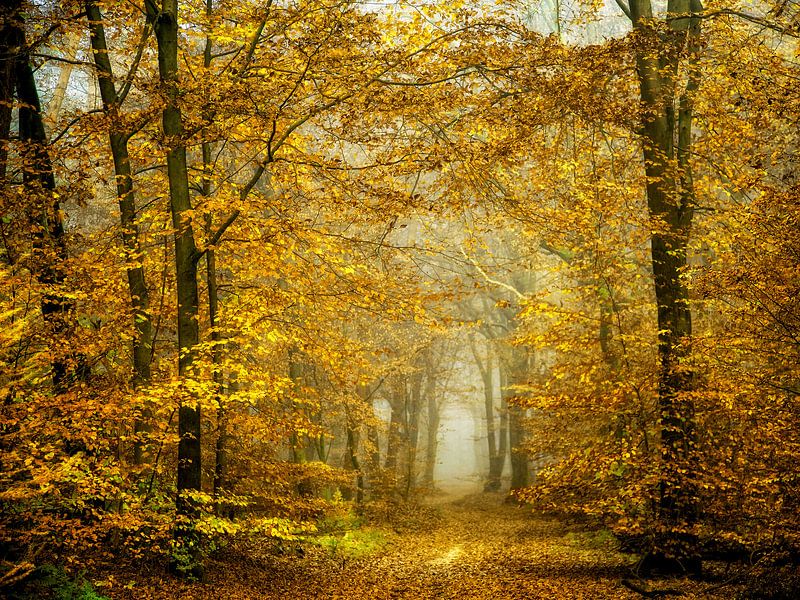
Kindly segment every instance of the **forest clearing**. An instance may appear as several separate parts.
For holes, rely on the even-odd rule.
[[[775,600],[800,599],[800,6],[794,0],[7,0],[0,4],[0,597],[84,600],[115,598],[716,598]]]

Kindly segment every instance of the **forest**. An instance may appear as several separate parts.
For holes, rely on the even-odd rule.
[[[800,4],[791,0],[6,0],[0,5],[0,596],[11,600],[405,598],[659,598],[794,599],[800,596]]]

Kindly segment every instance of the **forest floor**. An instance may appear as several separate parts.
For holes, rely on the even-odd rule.
[[[581,531],[552,519],[533,515],[529,509],[503,503],[500,495],[481,494],[435,502],[436,506],[419,508],[417,527],[372,534],[380,542],[362,555],[333,545],[315,546],[301,558],[291,551],[281,557],[273,553],[241,552],[224,555],[209,562],[206,583],[181,583],[167,576],[139,576],[124,589],[123,581],[102,592],[114,598],[193,599],[371,599],[417,598],[446,599],[636,599],[644,596],[631,590],[622,582],[634,580],[635,557],[618,552],[609,533]],[[690,598],[731,598],[732,589],[716,589],[717,596],[708,591],[716,586],[684,579],[664,582],[635,583],[645,589],[670,590],[666,595]]]

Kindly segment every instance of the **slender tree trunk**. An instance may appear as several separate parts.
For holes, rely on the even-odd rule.
[[[212,350],[212,375],[217,403],[217,412],[216,416],[217,426],[215,449],[215,463],[213,485],[213,494],[217,502],[227,489],[227,483],[226,474],[228,462],[228,418],[223,380],[221,348],[220,344],[221,338],[218,328],[218,311],[219,301],[215,251],[209,248],[206,253],[206,267],[209,326],[211,330]],[[209,216],[207,223],[210,231],[211,220]],[[204,143],[204,163],[206,156],[206,148]],[[204,191],[207,184],[204,180]]]
[[[404,494],[406,499],[410,498],[416,487],[417,452],[419,437],[419,419],[421,407],[423,372],[421,368],[411,376],[409,395],[406,407],[407,413],[406,417],[407,427],[406,437],[407,453],[407,459],[404,490]]]
[[[484,405],[486,418],[487,434],[487,441],[489,453],[489,468],[484,490],[494,492],[499,490],[503,464],[499,451],[497,436],[497,432],[494,415],[494,392],[493,394],[494,379],[492,370],[493,366],[490,361],[487,361],[485,374],[483,379],[484,393]]]
[[[136,219],[134,184],[128,147],[130,132],[120,132],[112,127],[109,138],[115,173],[118,203],[120,210],[121,232],[128,284],[132,307],[135,332],[132,347],[134,373],[132,383],[135,390],[149,384],[151,379],[151,361],[153,330],[149,309],[149,294],[144,270],[139,228]],[[105,31],[99,6],[94,0],[88,0],[85,5],[91,37],[91,43],[104,112],[111,123],[119,122],[119,97],[114,82],[114,77],[106,40]],[[143,438],[150,429],[149,422],[152,415],[147,407],[142,407],[141,416],[137,415],[134,422],[136,438],[134,446],[134,462],[138,465],[143,464],[147,446]]]
[[[219,298],[215,251],[209,248],[206,252],[206,268],[209,327],[211,331],[212,349],[211,353],[212,363],[212,375],[217,403],[217,436],[215,446],[215,465],[213,487],[214,498],[219,498],[224,492],[226,488],[226,481],[228,429],[228,417],[224,397],[221,346],[221,338],[218,327]],[[204,143],[203,152],[205,165],[206,151],[210,152]],[[209,231],[212,222],[209,215],[206,223]],[[203,184],[205,193],[208,183],[206,178]]]
[[[357,424],[348,411],[346,418],[346,434],[348,467],[355,473],[356,479],[356,503],[360,505],[363,501],[364,493],[364,477],[358,457],[359,436],[357,428]],[[353,496],[348,492],[346,500]]]
[[[611,291],[608,285],[604,283],[599,288],[599,299],[598,303],[600,316],[599,329],[598,335],[602,354],[605,362],[612,372],[616,372],[618,365],[611,348],[613,325],[612,319],[615,313],[613,303],[611,299]]]
[[[368,478],[371,490],[371,494],[373,497],[377,495],[375,491],[380,482],[380,476],[379,478],[381,460],[380,447],[380,438],[377,426],[372,425],[367,428],[367,441],[369,446],[367,455],[368,457]]]
[[[509,452],[509,415],[507,403],[501,391],[500,422],[498,432],[498,461],[499,465],[498,472],[498,477],[502,482],[502,475]]]
[[[300,351],[295,347],[290,347],[288,353],[288,374],[293,383],[294,391],[298,392],[301,388],[304,382],[305,365],[300,358]],[[297,464],[302,464],[308,462],[309,458],[307,443],[302,440],[296,433],[292,433],[290,440],[291,445],[293,462]],[[297,490],[298,494],[304,497],[312,496],[314,490],[310,483],[306,480],[302,480],[297,483]]]
[[[289,377],[293,383],[293,389],[296,394],[302,386],[303,368],[303,364],[297,357],[298,351],[292,346],[288,351],[288,373]],[[292,455],[293,462],[300,464],[306,462],[306,457],[301,448],[301,443],[299,438],[295,432],[291,435]]]
[[[61,110],[73,69],[74,65],[71,61],[75,61],[80,41],[80,37],[74,32],[68,32],[63,50],[66,56],[67,62],[62,63],[60,70],[58,81],[48,104],[47,118],[49,123],[55,123]]]
[[[505,461],[505,455],[500,452],[500,440],[498,440],[498,433],[503,434],[496,428],[494,409],[494,367],[491,352],[487,353],[486,362],[482,361],[473,343],[473,354],[482,379],[484,395],[484,402],[489,462],[489,467],[486,481],[484,487],[484,491],[495,492],[500,489],[503,468]]]
[[[435,484],[435,469],[438,452],[438,437],[440,422],[439,404],[434,393],[427,396],[427,427],[426,434],[427,438],[424,475],[423,480],[426,487],[433,488]]]
[[[222,370],[222,359],[221,336],[219,330],[219,298],[216,262],[216,249],[208,246],[205,253],[208,309],[209,328],[212,345],[211,353],[212,367],[212,376],[217,404],[216,418],[217,424],[215,447],[215,459],[213,483],[213,493],[217,512],[222,513],[222,504],[220,499],[227,487],[226,473],[228,464],[228,417],[224,397],[224,374]],[[212,162],[212,144],[205,139],[201,142],[202,166],[202,195],[206,200],[211,196],[212,190],[211,176]],[[209,71],[212,61],[212,41],[210,36],[206,36],[203,58],[204,68]],[[206,238],[210,239],[212,235],[213,217],[208,211],[205,215],[205,228]],[[213,0],[206,0],[206,17],[210,18],[213,13]],[[205,120],[209,119],[208,115],[204,115]]]
[[[174,230],[177,301],[177,325],[178,331],[179,375],[186,379],[193,377],[192,368],[199,340],[197,263],[198,255],[191,218],[192,208],[190,199],[183,118],[179,104],[178,47],[178,0],[162,0],[160,10],[153,0],[146,0],[148,15],[154,25],[158,48],[159,75],[165,101],[162,117],[170,195],[170,205]],[[189,564],[182,569],[187,575],[202,576],[202,567],[199,563],[198,539],[192,523],[198,513],[198,508],[192,498],[192,492],[201,491],[201,421],[200,408],[195,398],[190,396],[188,400],[181,398],[178,417],[179,442],[177,477],[177,513],[189,521],[176,527],[175,536],[184,543],[190,554]]]
[[[215,444],[215,460],[213,486],[213,494],[215,501],[215,509],[218,514],[232,518],[235,514],[235,507],[225,503],[224,496],[226,492],[232,491],[229,479],[229,442],[232,437],[229,431],[229,415],[224,406],[220,406],[217,416],[217,438]],[[225,396],[229,397],[238,391],[238,380],[234,374],[229,379]],[[224,390],[220,390],[221,397]]]
[[[509,401],[514,396],[509,387],[522,375],[520,365],[523,361],[518,357],[519,351],[511,349],[511,356],[506,364],[501,363],[501,386],[504,402],[508,408],[509,443],[511,454],[511,490],[524,488],[529,482],[528,457],[522,448],[525,438],[524,417],[525,413],[524,409]]]

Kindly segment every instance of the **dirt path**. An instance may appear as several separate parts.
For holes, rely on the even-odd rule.
[[[622,586],[621,579],[630,576],[630,558],[616,552],[600,538],[567,532],[558,522],[531,516],[530,510],[501,504],[498,496],[478,495],[439,505],[441,516],[436,525],[417,532],[396,534],[381,552],[363,559],[351,560],[326,557],[289,558],[264,561],[243,557],[235,564],[218,562],[209,565],[209,583],[182,586],[176,589],[174,581],[150,582],[147,589],[133,589],[131,598],[298,599],[371,599],[418,598],[471,600],[476,599],[637,599],[642,597]],[[687,597],[705,597],[698,593]]]

